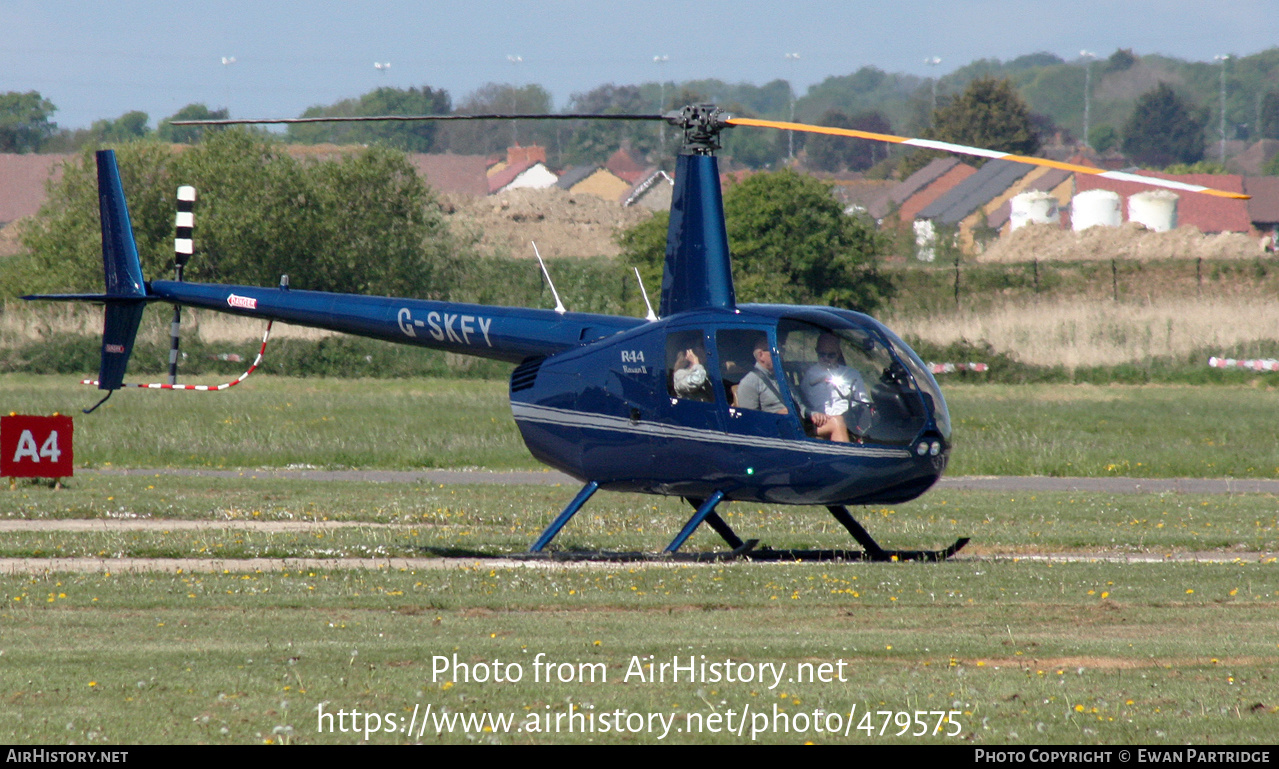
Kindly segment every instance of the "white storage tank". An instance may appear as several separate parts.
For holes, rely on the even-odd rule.
[[[1177,228],[1177,219],[1178,195],[1168,190],[1150,190],[1131,195],[1128,200],[1128,218],[1130,222],[1140,223],[1148,229],[1157,232],[1165,232]]]
[[[1116,192],[1100,189],[1092,189],[1075,195],[1071,202],[1072,230],[1078,232],[1093,226],[1102,226],[1119,227],[1122,222],[1120,203],[1120,196]]]
[[[1042,191],[1031,191],[1018,194],[1010,200],[1010,230],[1014,231],[1027,224],[1033,223],[1040,224],[1055,224],[1059,223],[1058,203],[1057,199],[1049,193]]]

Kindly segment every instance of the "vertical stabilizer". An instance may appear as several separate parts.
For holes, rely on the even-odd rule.
[[[678,157],[668,233],[660,312],[662,317],[687,310],[715,307],[730,309],[736,308],[717,160],[712,154],[683,154]]]
[[[96,152],[97,159],[106,303],[98,389],[113,390],[121,387],[145,305],[146,293],[139,258],[114,152],[110,150]]]
[[[96,152],[99,186],[99,197],[106,290],[107,296],[132,297],[140,298],[145,297],[142,272],[114,152],[110,149]]]

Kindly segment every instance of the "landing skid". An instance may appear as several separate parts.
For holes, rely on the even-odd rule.
[[[537,539],[526,553],[497,555],[454,549],[430,548],[426,550],[442,557],[483,558],[502,558],[567,562],[647,562],[654,561],[713,562],[739,560],[760,561],[817,561],[880,562],[903,561],[938,562],[947,560],[967,544],[970,538],[961,538],[943,550],[891,550],[881,547],[853,517],[845,506],[827,506],[828,510],[862,548],[862,550],[778,550],[758,547],[759,539],[742,540],[714,509],[725,495],[719,490],[707,498],[687,498],[696,511],[662,553],[599,551],[549,551],[545,549],[562,528],[581,508],[599,487],[595,481],[586,484],[578,494]],[[708,524],[729,546],[729,552],[679,553],[679,549],[702,523]]]

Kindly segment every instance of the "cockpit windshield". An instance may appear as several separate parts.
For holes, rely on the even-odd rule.
[[[870,326],[827,328],[799,320],[785,319],[779,323],[777,339],[785,380],[807,426],[812,413],[838,417],[846,428],[850,440],[882,444],[907,444],[915,438],[925,426],[932,411],[930,404],[939,402],[940,394],[923,394],[918,387],[937,386],[904,344]]]

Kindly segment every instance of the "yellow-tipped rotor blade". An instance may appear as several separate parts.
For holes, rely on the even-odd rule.
[[[873,140],[955,153],[1048,167],[1092,175],[1114,180],[1131,182],[1234,199],[1250,199],[1249,195],[1166,179],[1061,162],[1049,159],[1020,155],[939,141],[890,135],[852,129],[812,125],[789,122],[733,117],[725,121],[730,125],[765,127],[804,132]]]

